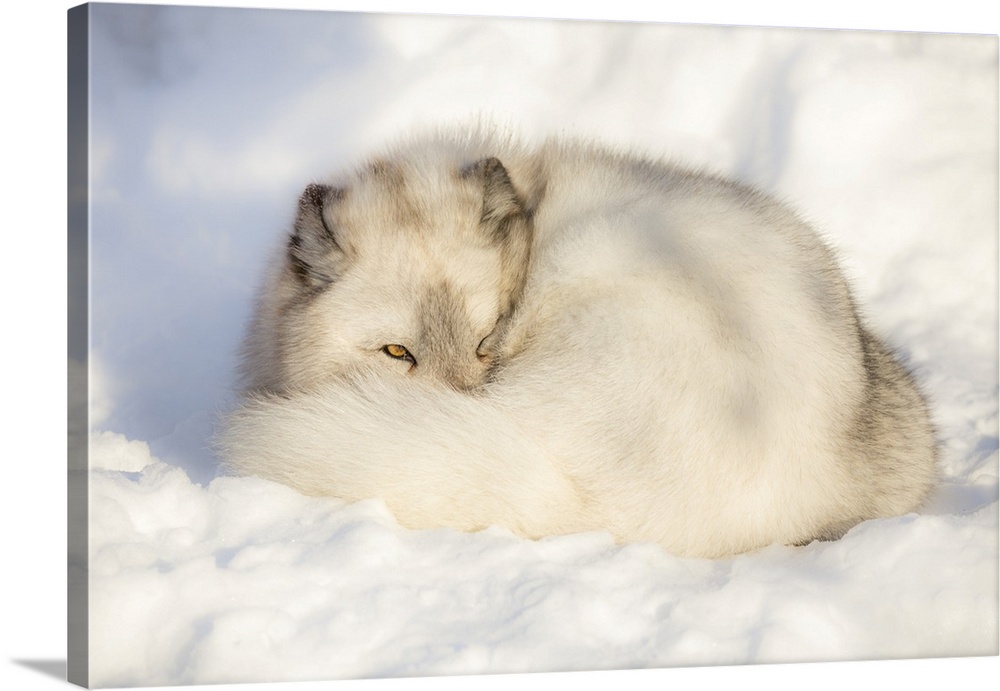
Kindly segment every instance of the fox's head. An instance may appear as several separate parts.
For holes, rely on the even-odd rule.
[[[531,213],[526,209],[505,168],[497,158],[489,157],[470,162],[449,162],[433,170],[409,164],[407,160],[373,162],[340,184],[310,184],[301,196],[292,233],[288,239],[282,279],[284,298],[277,307],[274,341],[282,388],[307,387],[331,376],[360,369],[383,371],[393,376],[431,377],[461,390],[472,390],[485,382],[496,359],[496,341],[524,286],[532,235]]]

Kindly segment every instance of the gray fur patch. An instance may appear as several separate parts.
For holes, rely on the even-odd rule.
[[[430,374],[443,380],[459,390],[470,390],[485,383],[486,368],[477,355],[478,339],[469,319],[464,298],[453,290],[448,284],[441,283],[425,294],[421,299],[419,312],[421,316],[419,339],[421,350],[420,366]]]

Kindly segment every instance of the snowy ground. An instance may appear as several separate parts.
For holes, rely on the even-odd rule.
[[[92,269],[90,638],[92,684],[119,686],[997,654],[998,341],[997,268],[997,45],[996,38],[864,33],[135,7],[95,7],[92,25]],[[377,499],[354,505],[303,496],[257,479],[218,477],[207,443],[215,414],[228,404],[235,350],[264,258],[284,231],[301,186],[415,125],[460,121],[480,112],[513,124],[529,137],[558,133],[590,135],[734,175],[772,190],[811,218],[840,252],[871,322],[906,356],[932,398],[942,449],[942,487],[922,513],[860,525],[839,542],[795,548],[778,547],[723,561],[682,560],[649,545],[615,546],[601,533],[525,542],[495,528],[479,534],[401,530]]]

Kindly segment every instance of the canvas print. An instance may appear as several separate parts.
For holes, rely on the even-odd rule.
[[[997,36],[107,4],[70,10],[70,681],[97,688],[997,655],[997,560],[998,434]]]

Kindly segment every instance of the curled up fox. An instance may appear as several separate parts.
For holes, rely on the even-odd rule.
[[[910,374],[863,322],[834,256],[813,230],[784,205],[743,184],[585,142],[550,140],[532,149],[502,136],[444,133],[404,143],[331,180],[309,185],[300,198],[293,227],[266,280],[244,346],[242,396],[220,429],[219,448],[229,471],[279,481],[307,494],[354,500],[381,497],[403,527],[450,527],[471,532],[496,524],[528,538],[595,530],[609,531],[619,542],[653,541],[676,555],[717,558],[766,546],[836,538],[862,520],[911,512],[923,502],[935,480],[935,444],[926,404]]]

